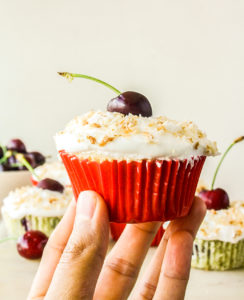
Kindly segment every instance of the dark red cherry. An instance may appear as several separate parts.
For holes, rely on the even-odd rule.
[[[38,182],[37,187],[43,189],[51,190],[52,191],[56,191],[62,193],[63,193],[64,189],[64,186],[60,183],[57,181],[50,178],[46,178]]]
[[[3,151],[1,147],[0,148],[0,160],[3,156]]]
[[[18,166],[13,166],[18,163],[14,155],[10,156],[7,160],[6,164],[9,168],[9,170],[14,170],[12,171],[17,170],[19,169]]]
[[[12,139],[12,141],[11,139],[7,145],[7,149],[13,151],[15,151],[21,153],[26,153],[26,148],[24,143],[19,139]]]
[[[26,160],[31,166],[33,169],[36,165],[36,163],[34,158],[31,154],[30,156],[29,153],[25,153],[24,156],[24,157]],[[24,165],[20,165],[19,168],[19,170],[27,170],[27,169]]]
[[[144,117],[148,117],[152,116],[152,109],[150,103],[147,98],[143,95],[139,93],[131,91],[127,91],[127,92],[122,93],[118,96],[117,97],[110,100],[107,106],[107,111],[112,112],[118,112],[127,115],[130,113],[134,115],[140,115]]]
[[[18,253],[22,256],[28,259],[37,259],[41,257],[45,246],[48,240],[48,238],[45,234],[40,231],[35,230],[32,230],[28,231],[22,236],[18,239],[17,246]]]
[[[226,191],[220,188],[216,188],[218,189],[210,190],[204,190],[199,193],[199,197],[204,201],[207,207],[207,209],[213,209],[215,210],[226,209],[228,208],[230,203],[229,201],[229,197]]]
[[[7,171],[12,171],[13,170],[9,164],[5,162],[6,163],[0,164],[0,172]]]
[[[33,168],[37,168],[36,167],[44,164],[46,160],[44,156],[39,152],[35,152],[37,151],[33,152],[29,152],[28,155],[30,157],[32,157],[35,163],[36,164],[32,165]]]

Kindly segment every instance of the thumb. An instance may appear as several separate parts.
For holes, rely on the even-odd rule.
[[[77,202],[76,215],[72,232],[56,269],[46,297],[48,299],[92,299],[98,277],[101,270],[108,246],[109,230],[109,224],[107,207],[100,195],[92,191],[85,191],[80,194]]]

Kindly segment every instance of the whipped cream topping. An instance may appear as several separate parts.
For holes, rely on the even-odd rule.
[[[180,159],[190,158],[194,156],[206,155],[207,156],[218,154],[216,143],[207,139],[206,134],[199,130],[197,126],[191,122],[179,122],[163,117],[145,117],[133,115],[125,115],[113,112],[91,111],[83,115],[77,117],[68,123],[65,129],[56,134],[55,138],[56,144],[58,150],[64,150],[71,153],[79,153],[88,156],[94,153],[110,158],[117,159]]]
[[[24,186],[13,191],[3,200],[2,213],[6,212],[11,218],[17,219],[22,218],[27,215],[30,215],[44,217],[48,217],[63,216],[69,204],[73,197],[72,188],[65,188],[64,192],[62,193],[57,192],[48,190],[44,190],[36,187],[28,186]]]
[[[236,243],[244,238],[244,201],[236,201],[231,203],[230,208],[226,209],[218,210],[208,210],[203,222],[197,234],[197,238],[205,240],[218,240],[226,242]]]
[[[45,178],[50,178],[58,181],[65,186],[67,186],[71,185],[68,175],[62,162],[58,161],[56,161],[49,163],[45,163],[45,164],[36,168],[35,169],[35,173],[38,177],[41,180]],[[33,176],[34,179],[38,181],[38,179],[37,178]]]

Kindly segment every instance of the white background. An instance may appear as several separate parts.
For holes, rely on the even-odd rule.
[[[73,117],[90,109],[105,109],[108,100],[114,96],[113,92],[95,83],[80,79],[74,80],[71,84],[57,75],[57,71],[80,72],[98,77],[112,84],[122,91],[133,90],[143,93],[150,99],[155,116],[161,114],[180,120],[192,120],[208,133],[209,138],[217,140],[221,153],[234,138],[244,134],[244,1],[240,0],[113,0],[81,0],[77,1],[47,0],[0,0],[0,141],[5,142],[12,137],[22,137],[30,150],[39,150],[47,154],[56,154],[52,136],[59,130]],[[237,146],[227,158],[217,180],[217,185],[225,188],[233,199],[244,199],[244,143]],[[219,158],[207,160],[203,174],[204,180],[209,184]]]

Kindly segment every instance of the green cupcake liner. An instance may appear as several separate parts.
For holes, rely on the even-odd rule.
[[[225,242],[217,240],[207,240],[195,239],[193,247],[192,264],[191,262],[192,267],[200,269],[221,271],[234,269],[244,267],[244,239],[236,243]]]
[[[29,215],[25,216],[25,217],[27,221],[29,231],[30,230],[37,230],[41,231],[47,235],[48,236],[50,236],[52,232],[60,221],[62,217],[40,217]],[[15,219],[10,217],[6,212],[2,213],[4,223],[8,233],[8,235],[13,236],[19,236],[23,234],[24,234],[25,230],[20,221],[24,218],[19,219]]]

